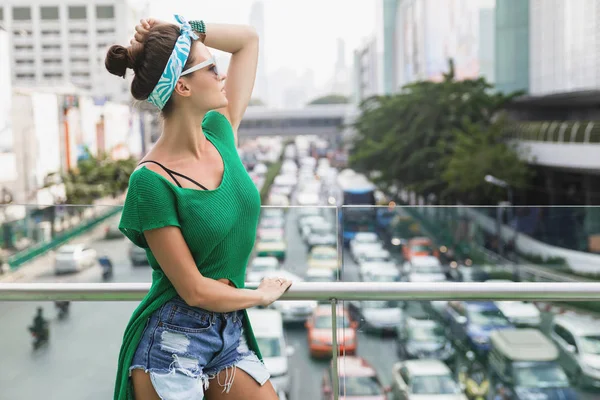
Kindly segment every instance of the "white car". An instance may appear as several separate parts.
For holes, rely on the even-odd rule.
[[[335,227],[330,223],[324,220],[320,222],[315,220],[315,222],[311,223],[307,223],[303,228],[302,233],[302,237],[306,244],[308,241],[308,239],[312,234],[321,235],[333,234],[335,231]]]
[[[382,248],[374,247],[364,250],[362,250],[357,260],[358,264],[360,265],[364,263],[375,262],[387,262],[391,261],[391,256],[390,252]]]
[[[514,325],[520,327],[526,327],[539,328],[541,324],[541,314],[538,308],[534,304],[522,301],[496,301],[495,303],[505,317]],[[513,282],[508,280],[488,280],[485,282],[494,283],[498,283]]]
[[[286,345],[283,327],[283,323],[281,314],[278,310],[260,309],[247,309],[249,319],[252,325],[255,336],[263,357],[264,364],[271,376],[270,380],[275,389],[285,393],[288,397],[291,390],[292,384],[292,375],[289,370],[289,358],[294,352],[294,348]]]
[[[69,245],[65,245],[58,248],[55,254],[54,270],[56,275],[61,275],[59,274],[77,272],[93,266],[96,264],[97,255],[96,250],[84,244],[73,244]]]
[[[313,268],[308,268],[305,274],[305,282],[333,282],[337,281],[338,275],[337,271],[329,269]]]
[[[362,263],[359,267],[359,275],[362,280],[364,276],[382,270],[388,270],[393,271],[400,276],[400,273],[395,263],[391,261],[385,261],[383,262],[368,262]]]
[[[322,224],[327,223],[325,219],[322,215],[312,215],[301,218],[298,222],[298,228],[303,240],[305,240],[305,236],[309,231],[309,227],[313,225]]]
[[[289,198],[285,194],[275,193],[270,193],[267,200],[267,204],[273,206],[284,207],[288,207],[290,204]]]
[[[467,400],[456,381],[454,380],[452,371],[442,361],[431,359],[422,359],[418,360],[412,360],[396,363],[392,369],[392,380],[391,391],[393,399],[412,400]]]
[[[400,272],[394,264],[393,266],[389,267],[374,268],[368,269],[361,273],[361,280],[367,282],[400,282],[402,279]]]
[[[284,323],[304,323],[312,314],[317,305],[317,301],[311,300],[280,300],[273,303],[270,307],[281,312]],[[302,278],[288,271],[282,270],[278,270],[276,271],[269,271],[264,274],[265,278],[270,277],[287,279],[293,282],[303,282]]]
[[[369,232],[360,232],[356,233],[355,237],[350,241],[349,245],[350,253],[353,259],[357,260],[358,250],[361,246],[369,245],[373,246],[379,244],[380,244],[382,248],[382,244],[377,234]]]
[[[303,192],[299,192],[296,196],[296,200],[298,205],[303,206],[318,206],[320,203],[320,197],[318,193],[316,192],[305,191]]]
[[[404,263],[403,270],[407,275],[407,280],[411,282],[439,282],[446,281],[447,279],[440,261],[435,256],[413,256],[410,260]]]
[[[250,264],[248,269],[246,281],[251,282],[260,282],[266,272],[271,271],[275,271],[279,269],[280,265],[279,260],[275,257],[269,256],[264,257],[255,257]]]

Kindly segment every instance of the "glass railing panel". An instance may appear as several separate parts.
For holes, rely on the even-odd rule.
[[[344,310],[350,322],[343,336],[356,336],[356,354],[346,354],[339,359],[340,396],[374,396],[378,398],[404,399],[417,394],[425,395],[461,393],[473,398],[486,387],[490,388],[492,397],[504,391],[506,398],[521,398],[525,392],[540,396],[579,396],[574,398],[592,399],[598,394],[589,391],[579,379],[581,368],[574,368],[567,360],[572,351],[556,333],[556,324],[563,322],[576,330],[588,324],[600,327],[600,320],[593,320],[597,305],[592,302],[446,301],[344,301]],[[566,261],[548,256],[555,250],[543,245],[528,248],[546,251],[546,258],[520,255],[517,247],[525,248],[532,242],[524,233],[509,229],[508,222],[520,211],[504,207],[475,209],[454,207],[341,207],[341,236],[346,238],[342,252],[342,280],[356,282],[482,282],[541,281],[567,282],[591,279],[589,275],[578,274]],[[547,351],[557,353],[553,363],[530,368],[515,364],[515,377],[503,381],[499,365],[506,365],[505,361],[493,358],[495,354],[507,349],[494,350],[494,339],[497,347],[512,340],[525,352],[530,340],[547,345]],[[417,378],[417,369],[430,368],[448,371],[448,380],[428,377]],[[600,270],[600,257],[581,252],[570,256]],[[591,382],[599,382],[600,375],[590,369]],[[367,217],[375,218],[372,224],[366,223]],[[548,383],[546,373],[553,375]],[[489,217],[497,212],[498,219]]]

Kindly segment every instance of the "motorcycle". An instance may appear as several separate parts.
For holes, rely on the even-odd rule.
[[[464,367],[460,369],[458,378],[461,386],[463,389],[465,394],[469,400],[486,400],[490,386],[489,380],[482,365],[477,362],[473,353],[468,351],[466,359],[469,364],[470,364],[472,368],[468,368]]]
[[[32,335],[34,339],[33,344],[34,351],[35,350],[48,343],[49,339],[49,331],[48,324],[44,323],[43,327],[41,329],[37,329],[33,326],[29,326],[29,330]]]
[[[102,277],[105,282],[113,277],[113,266],[111,260],[106,256],[102,256],[98,258],[98,261],[102,269]]]
[[[58,318],[61,320],[67,317],[69,312],[70,302],[68,301],[57,301],[56,300],[55,305],[58,310]]]

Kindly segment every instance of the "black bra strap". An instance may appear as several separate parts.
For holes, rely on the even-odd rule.
[[[179,176],[190,181],[191,182],[195,184],[204,190],[208,190],[207,188],[199,183],[193,179],[186,176],[170,169],[166,167],[160,163],[156,161],[151,160],[147,160],[140,163],[139,165],[146,163],[154,163],[158,165],[165,170],[174,181],[179,187],[183,187],[181,185],[175,177],[175,175]]]

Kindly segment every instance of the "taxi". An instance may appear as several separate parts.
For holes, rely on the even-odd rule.
[[[330,306],[326,305],[322,305],[315,308],[312,315],[306,322],[305,326],[307,330],[309,349],[311,357],[320,358],[331,357],[333,349],[332,341],[333,339],[333,332],[332,311]],[[351,320],[348,311],[340,306],[337,310],[337,330],[338,350],[339,354],[352,355],[356,354],[357,344],[357,332],[358,323]]]
[[[336,248],[331,246],[316,246],[312,248],[308,257],[308,268],[321,269],[338,270],[338,253]]]
[[[256,253],[257,257],[268,257],[270,256],[275,257],[281,262],[285,260],[287,248],[287,245],[283,237],[278,234],[274,234],[262,233],[264,234],[257,239],[256,249]]]

